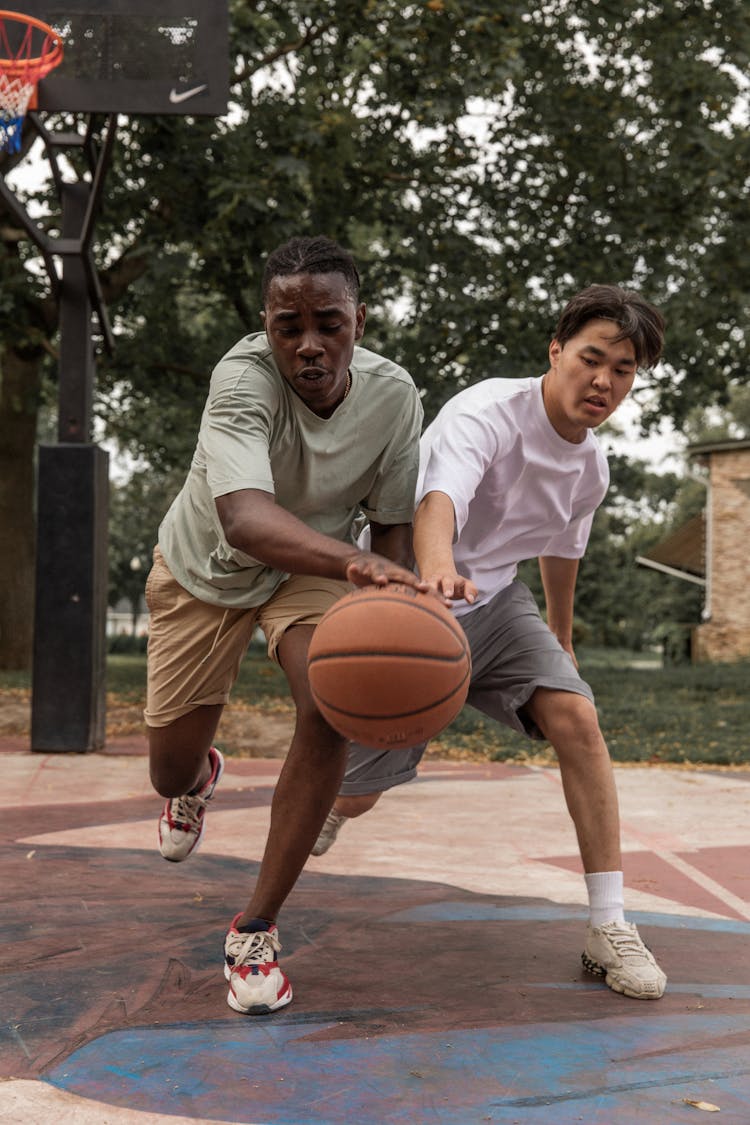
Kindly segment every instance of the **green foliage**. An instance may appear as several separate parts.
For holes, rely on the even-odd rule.
[[[99,360],[96,409],[102,432],[161,475],[188,466],[211,368],[241,333],[258,329],[260,276],[268,250],[294,234],[323,232],[350,245],[361,264],[370,316],[365,344],[384,350],[410,370],[424,393],[427,420],[461,386],[487,377],[540,374],[546,366],[546,346],[560,308],[572,291],[595,280],[633,284],[664,308],[668,322],[667,362],[649,379],[655,392],[644,425],[666,412],[679,423],[694,407],[724,402],[750,371],[747,324],[750,284],[750,213],[747,196],[750,137],[745,77],[750,49],[750,26],[745,0],[581,5],[559,0],[539,5],[508,0],[231,0],[232,111],[220,121],[165,116],[122,119],[97,231],[96,258],[118,341],[114,358]],[[54,371],[56,309],[37,254],[6,216],[0,235],[0,339]],[[631,577],[622,547],[622,565],[600,560],[611,581],[611,610],[626,603]],[[44,188],[28,200],[52,234],[59,229],[54,193]],[[0,430],[14,424],[20,397],[0,401]],[[621,513],[610,510],[604,538],[619,543]],[[38,409],[41,381],[31,381],[24,412]],[[11,528],[13,539],[31,541],[29,510],[25,529]],[[81,156],[72,152],[70,163],[82,172]],[[17,160],[0,156],[3,173]]]
[[[602,727],[613,759],[617,761],[670,762],[709,762],[725,765],[744,763],[748,760],[747,727],[750,711],[746,688],[750,671],[747,663],[721,665],[667,666],[657,671],[641,669],[592,669],[587,675],[596,695]]]
[[[653,631],[653,637],[661,643],[665,665],[682,664],[689,664],[691,660],[691,642],[692,626],[672,623],[660,625]]]
[[[113,606],[124,597],[131,605],[134,614],[138,612],[143,596],[145,580],[151,565],[151,558],[160,522],[181,483],[176,478],[150,471],[135,471],[126,484],[110,486],[109,546],[109,582],[108,605]]]
[[[573,289],[599,279],[637,285],[665,308],[669,324],[667,365],[652,378],[658,393],[652,412],[665,410],[679,420],[697,403],[724,399],[732,382],[745,383],[748,363],[746,328],[750,270],[746,171],[750,142],[741,76],[750,50],[750,22],[743,2],[579,5],[562,0],[540,6],[490,0],[433,0],[402,4],[389,0],[265,0],[257,5],[233,0],[232,15],[232,112],[220,121],[143,117],[123,121],[100,224],[98,251],[104,289],[117,320],[118,348],[113,364],[102,364],[99,409],[113,435],[167,469],[182,460],[212,365],[238,334],[258,327],[259,279],[266,252],[292,234],[324,232],[350,244],[361,261],[372,318],[369,339],[406,364],[425,391],[428,418],[458,386],[493,374],[526,375],[544,369],[545,345],[561,305]],[[0,330],[22,336],[41,323],[31,312],[45,285],[28,276],[23,308],[18,259],[12,259]]]
[[[146,658],[144,654],[138,653],[110,653],[107,657],[107,691],[112,693],[121,700],[142,706],[146,691]]]
[[[746,690],[750,671],[748,663],[663,667],[654,655],[634,661],[632,654],[621,650],[580,649],[581,672],[595,691],[602,729],[614,760],[620,762],[746,765],[750,759],[747,736],[750,725],[750,698]],[[485,757],[492,760],[521,760],[539,751],[554,759],[547,743],[533,742],[466,706],[453,724],[434,741],[433,750],[448,756]],[[232,697],[260,712],[289,710],[291,720],[293,707],[285,677],[278,666],[267,660],[263,649],[252,645],[244,660]],[[108,691],[119,700],[141,706],[145,691],[146,663],[144,654],[109,654],[107,662]],[[0,672],[0,690],[22,692],[29,689],[29,674]]]
[[[575,5],[560,0],[542,7],[492,0],[436,0],[406,4],[368,0],[266,1],[254,6],[236,0],[231,9],[235,77],[232,114],[216,125],[175,118],[132,120],[123,134],[102,227],[102,250],[110,238],[125,239],[110,269],[113,284],[124,260],[147,259],[144,271],[120,298],[118,355],[103,373],[101,412],[116,437],[164,469],[184,461],[212,365],[240,333],[258,328],[259,278],[267,251],[292,234],[324,232],[351,245],[361,264],[371,315],[367,341],[405,364],[424,391],[428,419],[459,386],[493,375],[534,375],[544,370],[546,343],[560,307],[573,290],[595,280],[636,285],[665,308],[669,323],[667,363],[651,380],[657,391],[650,417],[665,409],[679,421],[695,403],[724,399],[732,381],[745,382],[748,368],[746,326],[750,273],[746,179],[750,137],[739,103],[750,34],[743,4]]]
[[[147,642],[148,638],[145,636],[136,636],[124,633],[108,638],[107,651],[110,654],[124,654],[145,653],[147,649]]]
[[[692,444],[708,443],[732,440],[747,440],[750,436],[750,384],[742,386],[736,385],[729,388],[725,409],[695,407],[687,417],[684,428],[685,435]]]
[[[750,703],[746,689],[750,666],[741,664],[662,667],[652,661],[648,667],[633,666],[632,657],[627,652],[610,650],[603,661],[595,651],[580,650],[581,673],[591,685],[596,697],[601,727],[611,755],[615,762],[735,765],[748,763],[747,729],[750,722]],[[486,756],[493,760],[522,760],[537,752],[554,761],[554,755],[547,743],[535,743],[466,706],[456,721],[436,740],[443,752],[461,756]]]
[[[627,648],[636,651],[658,644],[676,660],[686,629],[700,621],[704,593],[700,586],[641,567],[635,560],[705,507],[705,487],[697,480],[672,473],[658,474],[649,470],[645,463],[615,455],[610,457],[611,485],[604,503],[596,514],[586,554],[580,565],[575,600],[574,647],[584,644]],[[545,603],[537,562],[532,560],[519,567],[519,577],[529,585],[541,608]]]
[[[288,710],[292,715],[294,709],[286,679],[279,666],[269,660],[263,647],[251,645],[242,663],[239,676],[233,692],[233,699],[264,710]],[[107,690],[120,699],[141,704],[145,697],[146,681],[146,658],[142,653],[118,652],[109,654],[107,661]],[[0,688],[5,686],[20,687],[28,683],[28,678],[14,677],[7,673],[0,673]]]

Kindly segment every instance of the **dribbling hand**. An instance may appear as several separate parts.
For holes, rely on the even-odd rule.
[[[426,579],[429,589],[447,599],[454,601],[463,599],[469,604],[473,604],[478,594],[478,589],[472,581],[460,575],[455,571],[427,575]]]
[[[346,579],[354,585],[360,587],[371,585],[384,586],[390,582],[410,586],[422,592],[428,592],[431,586],[425,581],[420,579],[411,571],[376,553],[361,551],[348,561],[345,568]]]

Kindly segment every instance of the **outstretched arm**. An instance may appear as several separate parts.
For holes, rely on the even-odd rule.
[[[289,573],[301,573],[348,580],[359,586],[386,584],[390,581],[410,585],[420,589],[428,588],[407,567],[378,554],[362,551],[355,545],[337,540],[316,531],[275,503],[272,494],[256,489],[244,489],[216,498],[216,508],[228,543],[264,564]]]
[[[452,547],[455,525],[455,512],[452,500],[446,493],[435,491],[427,493],[419,505],[414,519],[414,550],[420,574],[429,584],[432,589],[446,597],[456,600],[463,598],[472,604],[477,596],[477,587],[469,580],[460,575],[456,570]]]
[[[573,612],[576,581],[580,560],[567,558],[549,556],[539,558],[540,571],[546,599],[548,625],[563,647],[569,654],[577,667],[578,665],[573,648]]]

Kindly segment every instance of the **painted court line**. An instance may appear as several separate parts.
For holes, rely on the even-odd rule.
[[[688,862],[671,852],[652,847],[653,854],[679,871],[725,904],[746,920],[750,920],[750,905],[713,879]],[[643,836],[643,842],[648,846],[648,839]]]
[[[623,835],[637,842],[652,854],[690,879],[738,914],[744,919],[750,920],[750,904],[737,896],[721,884],[671,851],[660,847],[654,838],[626,824],[622,824]],[[558,772],[535,766],[529,766],[534,772],[542,773],[558,787],[562,790],[562,783]]]

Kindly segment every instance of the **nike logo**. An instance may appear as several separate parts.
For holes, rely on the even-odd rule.
[[[179,92],[172,88],[169,95],[169,101],[173,104],[179,104],[197,95],[207,89],[207,85],[204,84],[185,91]]]

